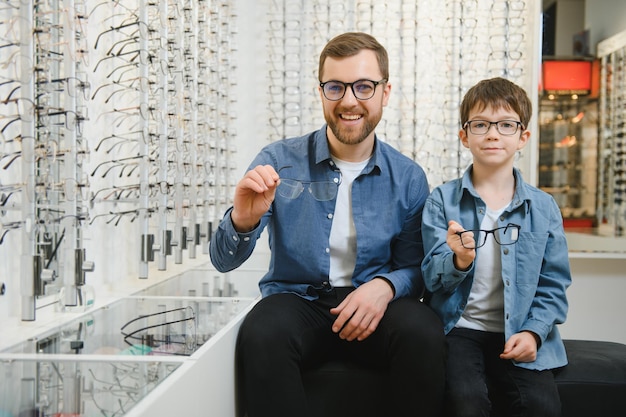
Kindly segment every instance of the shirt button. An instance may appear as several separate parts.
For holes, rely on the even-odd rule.
[[[231,256],[234,255],[233,251],[231,251],[229,250],[228,252]]]
[[[338,178],[334,178],[333,180],[335,184],[336,182],[336,185],[339,181],[339,179]]]
[[[510,286],[510,281],[507,279],[505,282],[506,287],[507,286]]]
[[[248,241],[250,240],[250,237],[246,236],[246,238],[245,236],[243,240],[247,242]]]
[[[503,252],[506,256],[509,252],[509,249],[507,248],[506,247],[503,251]]]
[[[504,216],[500,216],[500,221],[504,221],[505,220]]]
[[[326,253],[329,253],[330,251],[329,247],[328,249],[327,247],[325,250]]]
[[[232,238],[235,242],[236,241],[238,240],[238,236],[237,235],[233,235]]]
[[[332,219],[333,218],[333,214],[331,213],[330,212],[327,216],[328,219]]]

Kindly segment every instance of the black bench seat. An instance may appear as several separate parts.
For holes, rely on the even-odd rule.
[[[569,365],[556,373],[556,380],[562,403],[562,417],[611,417],[626,416],[626,345],[611,342],[580,340],[564,340],[568,355]],[[349,362],[327,362],[319,368],[307,372],[302,376],[310,405],[317,417],[348,417],[352,416],[365,417],[385,417],[385,401],[389,400],[385,392],[385,377],[381,373],[359,367]]]

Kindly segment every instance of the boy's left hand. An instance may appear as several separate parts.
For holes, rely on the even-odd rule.
[[[538,343],[537,338],[532,332],[524,331],[523,332],[517,333],[510,337],[505,344],[504,349],[500,355],[500,359],[513,360],[520,362],[532,362],[536,360]]]

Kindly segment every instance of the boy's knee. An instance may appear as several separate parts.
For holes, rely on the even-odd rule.
[[[530,393],[525,393],[521,399],[521,406],[523,410],[519,415],[530,417],[561,417],[561,405],[557,390],[550,390],[540,389],[534,390]]]

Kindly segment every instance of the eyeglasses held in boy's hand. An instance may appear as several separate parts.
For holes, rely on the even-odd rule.
[[[479,135],[483,135],[488,132],[492,125],[495,125],[497,130],[500,134],[508,136],[513,135],[517,132],[520,127],[524,128],[521,122],[512,120],[505,120],[494,122],[487,121],[483,120],[472,120],[467,122],[462,126],[466,130],[469,126],[469,130],[472,134]]]
[[[490,230],[467,230],[455,233],[460,237],[462,246],[467,249],[476,249],[481,247],[485,244],[489,234],[493,234],[495,242],[501,245],[510,245],[516,243],[519,237],[520,225],[510,223],[506,226],[497,228]]]
[[[368,100],[374,96],[377,85],[387,82],[386,78],[378,81],[374,81],[365,79],[361,79],[351,83],[346,83],[339,81],[333,80],[325,82],[320,82],[320,87],[321,87],[325,98],[331,101],[337,101],[343,98],[349,85],[355,97],[359,100]]]
[[[318,201],[329,201],[336,197],[339,185],[341,182],[341,174],[339,171],[339,178],[327,181],[304,181],[288,178],[280,178],[280,182],[277,188],[277,193],[281,196],[288,199],[295,199],[299,197],[304,190],[306,188],[314,199]],[[279,175],[282,170],[286,168],[291,168],[291,166],[286,166],[278,170]]]

